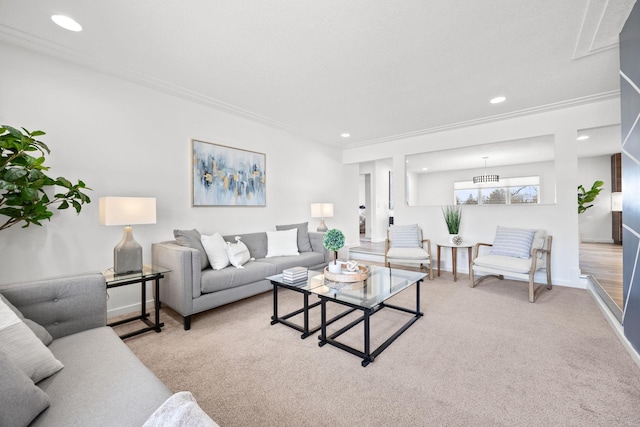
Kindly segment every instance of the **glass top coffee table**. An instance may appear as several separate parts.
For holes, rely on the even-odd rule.
[[[271,324],[274,325],[279,323],[301,332],[301,338],[303,339],[320,330],[321,324],[310,328],[309,321],[309,311],[314,308],[319,306],[321,302],[317,301],[310,304],[309,299],[313,287],[324,285],[324,277],[322,272],[318,271],[309,270],[307,274],[307,278],[297,282],[289,282],[283,279],[283,274],[279,274],[267,277],[265,278],[271,281],[273,288],[273,314],[271,317]],[[285,314],[279,314],[278,297],[279,289],[288,289],[299,293],[303,295],[303,307]],[[329,324],[356,310],[350,309],[326,321]],[[302,326],[289,320],[299,315],[302,315]]]
[[[329,344],[355,355],[363,359],[361,363],[364,368],[373,361],[376,357],[423,315],[420,309],[420,284],[427,274],[411,271],[375,266],[370,266],[370,275],[365,281],[346,283],[333,282],[325,280],[323,275],[310,276],[307,284],[309,292],[317,295],[321,301],[321,333],[319,337],[319,347]],[[402,327],[372,352],[370,340],[370,316],[384,308],[389,308],[414,315]],[[326,327],[336,319],[327,320],[327,303],[334,303],[346,306],[364,312],[360,317],[328,336]],[[364,352],[338,341],[337,338],[362,322],[364,326]],[[389,304],[385,301],[415,284],[416,289],[415,300],[415,309],[407,308]]]

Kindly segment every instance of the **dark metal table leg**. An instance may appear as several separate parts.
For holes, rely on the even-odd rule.
[[[278,323],[277,318],[278,320],[278,285],[274,284],[273,285],[273,314],[271,318],[271,325]]]
[[[327,341],[326,340],[326,301],[324,298],[321,298],[321,335],[317,338],[319,338],[319,346],[321,347],[325,345]]]

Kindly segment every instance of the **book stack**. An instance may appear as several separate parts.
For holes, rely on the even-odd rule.
[[[304,267],[294,267],[292,268],[284,269],[282,274],[283,276],[283,282],[288,283],[296,283],[306,281],[308,277],[308,269]]]

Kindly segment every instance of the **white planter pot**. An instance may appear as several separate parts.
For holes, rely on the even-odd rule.
[[[341,274],[342,266],[342,264],[341,263],[337,263],[335,264],[332,262],[328,264],[328,268],[329,272],[336,274]]]

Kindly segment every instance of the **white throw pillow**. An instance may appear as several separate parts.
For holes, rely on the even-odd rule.
[[[250,253],[247,247],[244,243],[240,241],[240,237],[236,235],[235,239],[237,243],[233,244],[229,242],[226,242],[227,248],[227,252],[230,263],[237,268],[244,268],[243,265],[250,260]]]
[[[182,391],[174,394],[165,401],[150,417],[144,424],[143,427],[216,427],[218,426],[200,407],[191,393],[186,391]]]
[[[294,256],[299,255],[298,249],[297,236],[298,229],[296,228],[280,231],[267,231],[267,240],[268,246],[266,258],[280,256]]]
[[[214,270],[220,270],[228,266],[230,261],[228,256],[226,243],[221,235],[217,232],[209,236],[205,235],[201,235],[201,241],[207,255],[207,257],[211,265]]]
[[[0,342],[2,351],[6,354],[8,359],[18,366],[22,371],[36,383],[62,369],[63,365],[37,337],[1,299],[0,301]]]

